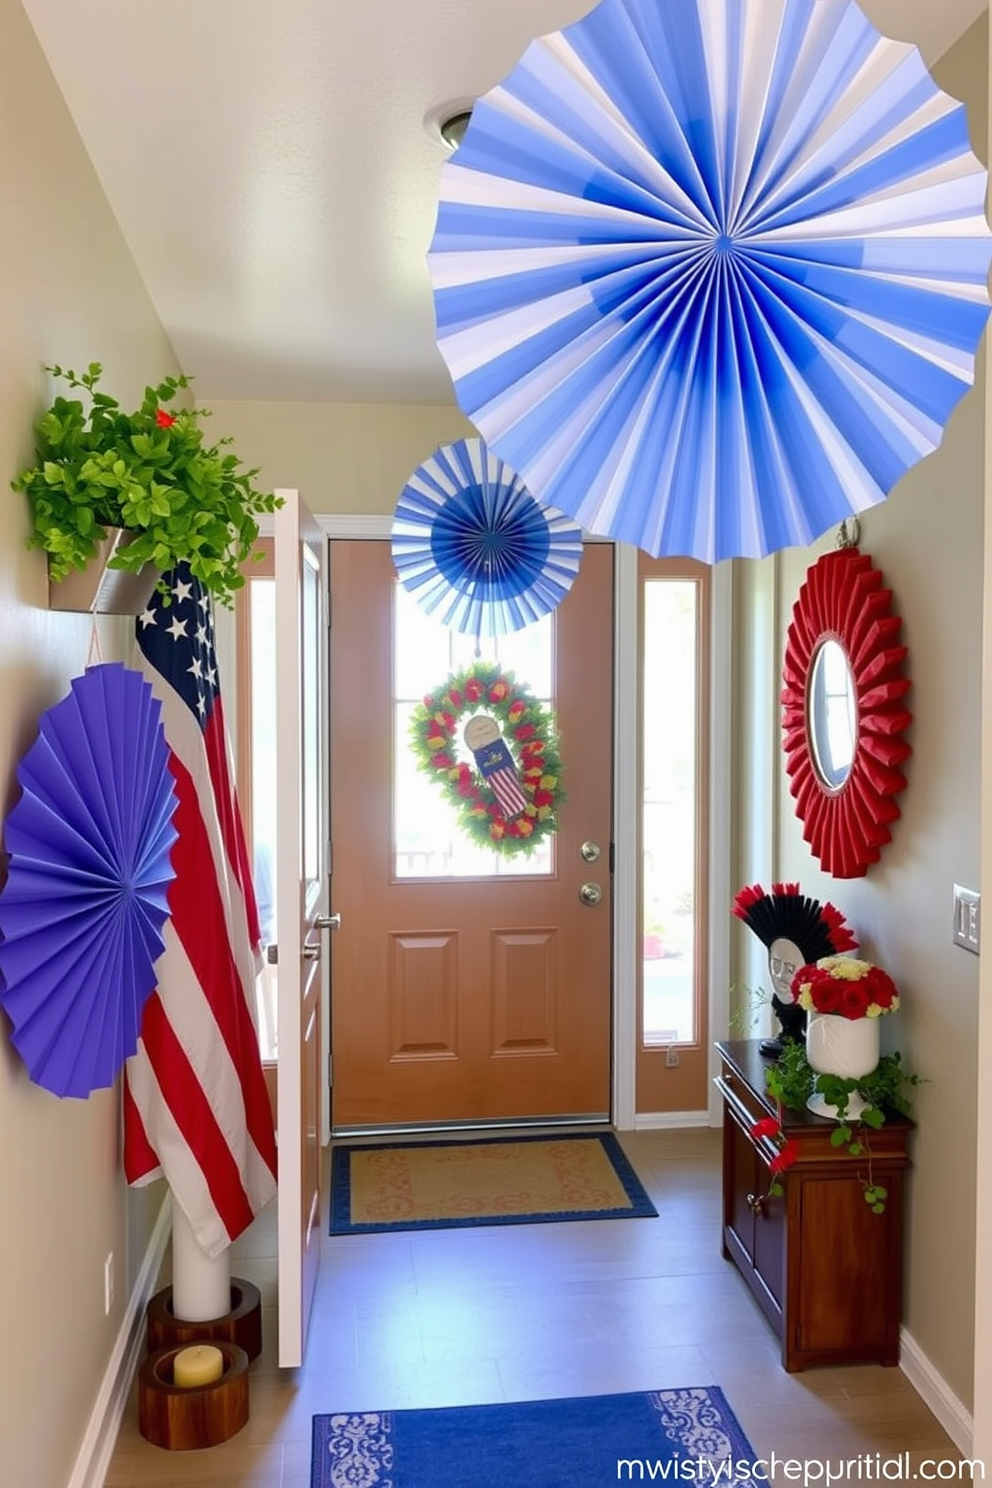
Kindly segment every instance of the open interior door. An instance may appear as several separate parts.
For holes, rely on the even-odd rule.
[[[284,504],[275,515],[277,832],[276,917],[278,956],[278,1272],[279,1366],[292,1368],[302,1363],[321,1246],[320,1179],[324,1077],[322,1015],[329,958],[320,929],[327,927],[327,883],[328,801],[325,775],[327,546],[324,534],[295,491],[283,490]]]

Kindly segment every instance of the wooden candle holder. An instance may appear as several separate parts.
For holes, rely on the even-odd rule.
[[[251,1283],[239,1278],[231,1278],[231,1310],[219,1318],[198,1322],[188,1322],[176,1319],[173,1310],[173,1290],[171,1286],[157,1293],[148,1304],[146,1311],[148,1352],[152,1353],[164,1347],[179,1344],[228,1341],[237,1344],[252,1361],[258,1357],[262,1349],[261,1299],[259,1290]]]
[[[187,1344],[183,1343],[158,1349],[144,1360],[138,1374],[138,1399],[139,1431],[152,1444],[170,1450],[200,1449],[220,1444],[234,1435],[247,1423],[249,1416],[248,1357],[244,1350],[234,1343],[223,1339],[215,1342],[224,1357],[224,1372],[218,1380],[204,1385],[180,1388],[173,1383],[173,1367],[175,1358]]]

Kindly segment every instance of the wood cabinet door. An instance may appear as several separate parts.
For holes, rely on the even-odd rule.
[[[755,1219],[753,1261],[756,1273],[779,1309],[784,1307],[787,1246],[788,1242],[786,1223],[786,1195],[767,1195]],[[761,1155],[754,1151],[756,1193],[766,1194],[771,1177]]]
[[[890,1191],[884,1214],[874,1214],[866,1203],[853,1164],[844,1162],[839,1173],[821,1176],[803,1175],[795,1250],[798,1283],[790,1320],[791,1346],[811,1362],[863,1358],[891,1364],[897,1363],[900,1308],[902,1174],[874,1161],[874,1178]]]
[[[725,1224],[731,1231],[741,1247],[748,1262],[753,1264],[755,1216],[749,1200],[754,1191],[756,1156],[752,1142],[734,1117],[725,1111],[724,1120],[724,1193]]]
[[[738,1118],[727,1109],[724,1118],[724,1222],[741,1252],[733,1257],[747,1268],[754,1290],[766,1313],[777,1327],[785,1296],[787,1234],[785,1196],[767,1195],[771,1179],[766,1162]],[[725,1234],[725,1249],[732,1253]]]

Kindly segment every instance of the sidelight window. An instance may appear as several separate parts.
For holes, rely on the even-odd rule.
[[[647,1046],[695,1043],[698,1037],[696,1010],[699,855],[699,586],[694,580],[675,576],[645,576],[642,585],[642,928],[642,1043]]]

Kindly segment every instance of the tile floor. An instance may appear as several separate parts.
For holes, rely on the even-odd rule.
[[[174,1453],[151,1446],[139,1436],[133,1391],[105,1488],[171,1484],[213,1488],[309,1488],[311,1418],[314,1413],[462,1404],[711,1384],[720,1385],[758,1454],[839,1460],[865,1453],[957,1460],[954,1446],[898,1369],[864,1366],[783,1373],[770,1329],[734,1268],[720,1256],[720,1135],[714,1131],[621,1134],[622,1143],[660,1212],[658,1219],[614,1220],[325,1238],[306,1363],[299,1371],[279,1371],[275,1364],[275,1308],[264,1306],[264,1353],[251,1369],[251,1420],[233,1440],[207,1451]],[[236,1247],[231,1273],[254,1281],[270,1303],[275,1294],[275,1214],[265,1213]]]

